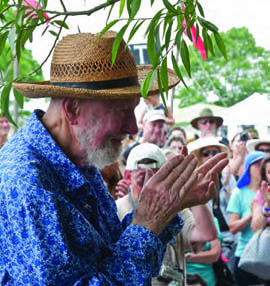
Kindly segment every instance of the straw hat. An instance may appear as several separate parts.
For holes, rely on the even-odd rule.
[[[194,141],[193,141],[187,145],[188,151],[190,154],[194,154],[198,160],[199,158],[201,149],[206,148],[204,147],[216,146],[220,148],[221,152],[226,152],[229,156],[229,151],[228,147],[220,142],[220,138],[216,137],[208,137],[204,138],[200,138]]]
[[[134,58],[123,40],[121,41],[116,59],[111,69],[112,47],[117,33],[109,30],[102,38],[98,40],[98,34],[83,33],[70,35],[65,37],[56,45],[51,64],[50,81],[23,83],[25,82],[14,83],[14,87],[25,96],[31,98],[54,97],[98,98],[116,98],[121,99],[125,98],[136,97],[140,95],[140,84],[145,77],[152,68],[149,66],[136,66]],[[168,70],[169,84],[169,88],[173,87],[180,81],[174,71]],[[160,93],[157,80],[155,80],[151,90],[149,91],[149,95]]]
[[[223,121],[222,117],[216,116],[214,116],[213,111],[209,108],[205,108],[200,112],[199,116],[196,117],[190,122],[192,126],[196,129],[198,129],[198,120],[202,119],[203,118],[211,118],[215,119],[217,125],[217,129],[218,128],[222,125]]]

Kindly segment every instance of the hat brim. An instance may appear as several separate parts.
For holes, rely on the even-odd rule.
[[[77,88],[70,88],[50,85],[50,81],[36,82],[22,82],[14,83],[13,86],[26,97],[31,98],[40,98],[49,97],[54,98],[65,97],[87,99],[101,99],[99,98],[108,99],[124,99],[141,96],[140,87],[143,80],[152,69],[151,66],[137,66],[138,74],[138,80],[140,85],[118,88],[97,90],[93,90]],[[170,89],[177,85],[180,81],[176,74],[172,69],[168,69],[168,88]],[[152,95],[160,93],[159,89],[157,79],[155,79],[151,88],[148,95]]]
[[[200,154],[201,150],[207,147],[216,147],[220,148],[220,152],[224,152],[227,153],[228,157],[230,154],[229,149],[224,144],[218,143],[214,143],[212,144],[208,144],[197,146],[196,146],[189,148],[188,146],[188,149],[189,153],[194,154],[198,160],[200,158]],[[197,139],[193,142],[196,144]]]
[[[255,151],[256,146],[262,144],[270,144],[270,139],[251,139],[247,141],[247,143],[246,147],[249,153]]]
[[[203,117],[200,117],[194,118],[191,122],[192,127],[198,130],[198,121],[203,118],[211,118],[215,119],[215,120],[217,124],[217,128],[218,128],[222,125],[223,121],[222,117],[216,116],[207,116]]]

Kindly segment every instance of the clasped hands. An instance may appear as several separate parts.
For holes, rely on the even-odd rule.
[[[208,160],[204,164],[197,168],[197,159],[192,155],[187,155],[187,150],[185,146],[181,155],[175,157],[169,160],[155,175],[148,169],[145,180],[145,184],[139,198],[134,215],[133,224],[144,226],[155,234],[158,235],[177,213],[184,209],[197,205],[204,204],[217,195],[216,186],[218,182],[218,176],[228,163],[227,157],[227,153],[221,153]]]

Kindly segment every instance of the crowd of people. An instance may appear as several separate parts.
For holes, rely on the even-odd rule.
[[[123,40],[120,45],[120,51],[111,69],[111,48],[117,33],[109,31],[98,40],[98,35],[81,33],[67,36],[56,45],[51,65],[51,82],[17,83],[13,85],[25,96],[31,98],[50,97],[51,101],[47,111],[35,110],[25,126],[8,139],[9,123],[4,114],[0,120],[0,139],[1,143],[0,160],[0,285],[129,285],[223,286],[213,267],[221,259],[233,276],[230,286],[270,285],[270,281],[266,281],[240,268],[239,262],[245,247],[255,232],[270,225],[270,138],[256,138],[250,131],[240,131],[230,141],[218,132],[224,121],[209,109],[202,110],[189,124],[200,133],[197,137],[188,138],[185,128],[176,125],[171,110],[166,108],[160,100],[158,84],[155,80],[147,98],[143,100],[146,107],[137,119],[134,111],[140,100],[140,82],[149,71],[149,67],[137,67],[134,59]],[[171,71],[168,81],[170,89],[178,83],[178,77]]]

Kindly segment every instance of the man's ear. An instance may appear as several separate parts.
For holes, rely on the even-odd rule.
[[[64,111],[66,119],[70,124],[71,125],[76,125],[78,124],[78,120],[77,120],[80,114],[80,101],[79,99],[71,98],[64,98],[62,102],[62,107]]]

